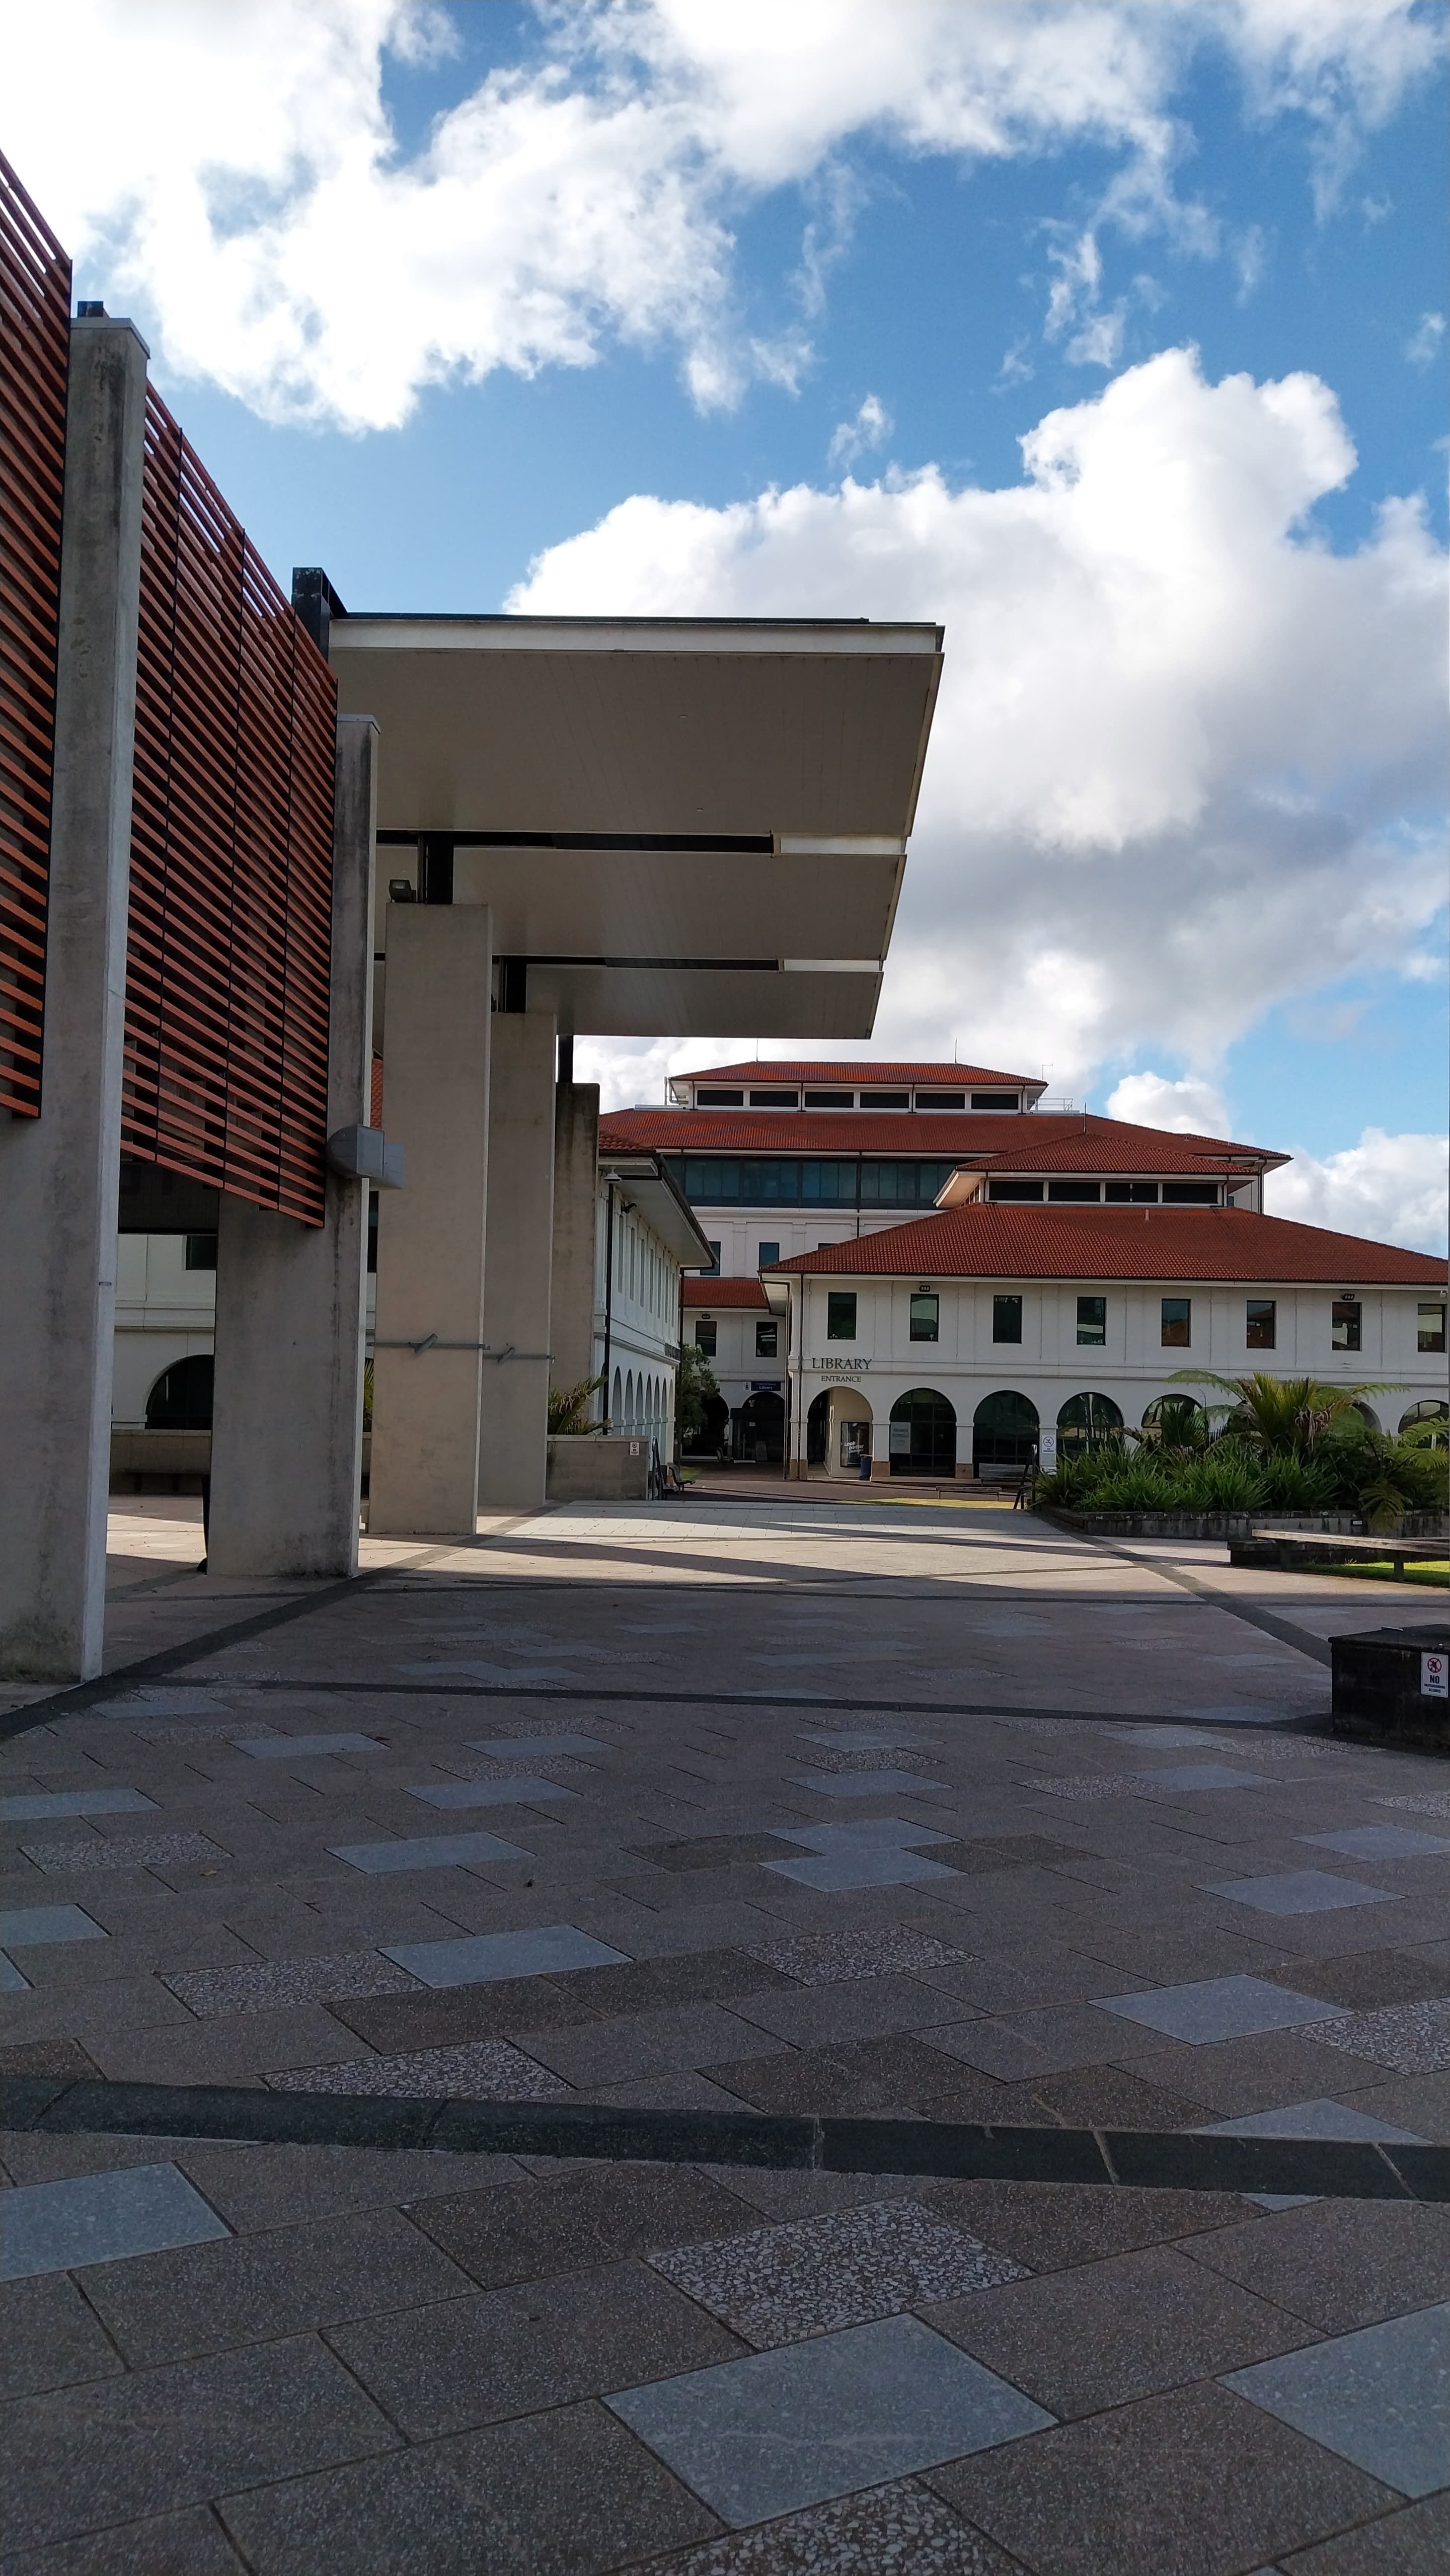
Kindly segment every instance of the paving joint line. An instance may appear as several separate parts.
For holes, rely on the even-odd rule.
[[[1088,2184],[1111,2189],[1184,2189],[1435,2203],[1450,2202],[1450,2147],[1428,2143],[1387,2148],[1377,2142],[1232,2136],[1187,2132],[971,2124],[893,2117],[635,2109],[581,2102],[567,2104],[268,2092],[254,2087],[186,2086],[68,2078],[0,2077],[0,2128],[45,2135],[101,2135],[479,2154],[737,2165],[783,2170]]]

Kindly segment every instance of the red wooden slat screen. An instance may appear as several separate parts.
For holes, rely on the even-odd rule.
[[[323,1220],[336,683],[330,670],[160,398],[148,388],[122,1149],[267,1208],[316,1224]]]
[[[40,1106],[59,578],[71,286],[71,265],[5,159],[0,154],[0,1108],[35,1116]]]

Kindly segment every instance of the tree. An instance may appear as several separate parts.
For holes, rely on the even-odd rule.
[[[1393,1391],[1392,1382],[1378,1382],[1350,1387],[1332,1387],[1307,1377],[1283,1381],[1261,1371],[1238,1379],[1200,1368],[1175,1371],[1174,1382],[1191,1382],[1219,1388],[1227,1400],[1203,1406],[1204,1412],[1253,1450],[1264,1456],[1307,1455],[1327,1437],[1367,1436],[1368,1428],[1356,1409],[1361,1397]]]
[[[685,1343],[681,1350],[677,1389],[677,1425],[682,1446],[693,1447],[703,1438],[707,1425],[706,1401],[719,1395],[718,1379],[695,1344]]]
[[[589,1419],[589,1408],[593,1395],[604,1385],[603,1372],[565,1389],[548,1391],[547,1430],[551,1436],[585,1436],[604,1432],[607,1424]]]

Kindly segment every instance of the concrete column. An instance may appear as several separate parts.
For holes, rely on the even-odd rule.
[[[555,1022],[552,1013],[499,1011],[493,1021],[488,1153],[490,1216],[484,1295],[484,1358],[478,1493],[480,1507],[531,1509],[543,1504],[546,1475],[547,1400],[551,1369],[551,1279],[554,1214]]]
[[[560,1081],[556,1087],[553,1201],[553,1255],[550,1339],[554,1354],[550,1377],[555,1388],[566,1389],[590,1377],[593,1373],[598,1165],[599,1086]]]
[[[129,321],[94,318],[72,324],[67,421],[41,1114],[0,1120],[0,1676],[66,1681],[89,1678],[101,1670],[113,1355],[122,1071],[147,349]]]
[[[490,912],[485,906],[389,905],[386,934],[385,1094],[387,1135],[405,1146],[406,1186],[380,1200],[369,1524],[371,1534],[472,1536],[476,1532],[489,1136],[492,956]],[[432,1338],[422,1353],[410,1346]]]
[[[368,1203],[367,1185],[327,1172],[324,1223],[316,1228],[223,1194],[219,1206],[209,1569],[225,1576],[346,1576],[356,1571],[358,1551]],[[370,1122],[377,727],[369,716],[344,716],[338,723],[335,781],[327,1131]]]

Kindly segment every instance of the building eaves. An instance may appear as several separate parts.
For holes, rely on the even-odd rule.
[[[1016,1207],[976,1203],[785,1260],[763,1274],[767,1281],[784,1276],[964,1278],[1306,1284],[1356,1288],[1389,1285],[1444,1289],[1445,1263],[1430,1256],[1245,1210]]]

